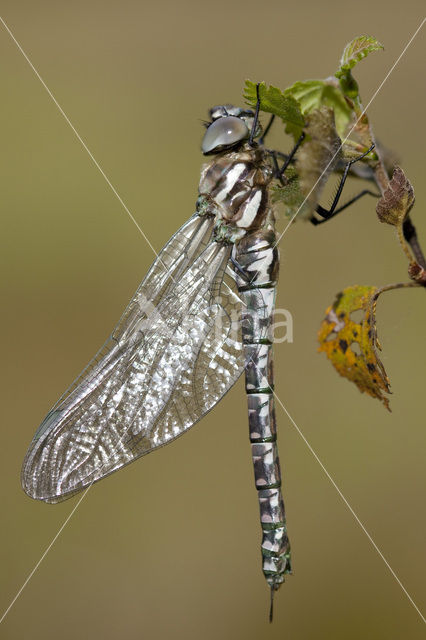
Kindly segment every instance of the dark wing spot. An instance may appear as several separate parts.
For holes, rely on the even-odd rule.
[[[345,353],[348,347],[348,344],[346,340],[342,339],[339,341],[339,345],[343,353]]]
[[[370,372],[371,372],[375,371],[375,367],[376,368],[374,364],[372,363],[367,363],[367,367]]]

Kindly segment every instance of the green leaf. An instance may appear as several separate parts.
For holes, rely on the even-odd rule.
[[[334,74],[338,78],[344,76],[360,61],[370,53],[384,48],[382,44],[377,41],[374,37],[368,36],[359,36],[347,44],[344,50],[340,62],[339,70]]]
[[[263,82],[259,84],[260,108],[262,111],[276,115],[286,124],[286,132],[294,136],[295,140],[299,138],[302,132],[304,124],[304,120],[298,102],[291,96],[287,96],[279,89],[273,86],[268,86]],[[244,91],[244,98],[249,105],[255,108],[257,102],[256,83],[247,80]]]
[[[288,97],[292,97],[299,102],[302,114],[306,115],[319,108],[325,106],[332,108],[334,112],[336,127],[338,133],[341,138],[344,138],[349,124],[352,120],[352,110],[346,101],[342,92],[336,81],[322,80],[307,80],[297,82],[284,91],[284,96]]]

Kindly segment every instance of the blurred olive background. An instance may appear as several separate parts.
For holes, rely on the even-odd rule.
[[[277,595],[274,625],[266,622],[269,596],[260,568],[258,508],[251,464],[243,381],[186,436],[92,488],[3,622],[0,637],[12,640],[24,638],[162,638],[417,639],[425,636],[421,619],[283,411],[277,407],[280,448],[295,571]],[[280,1],[175,2],[4,0],[1,14],[157,251],[193,211],[202,157],[199,148],[208,106],[223,102],[240,103],[245,77],[282,86],[307,78],[333,74],[345,43],[364,32],[376,36],[386,47],[356,67],[365,105],[422,20],[421,2],[294,3]],[[2,326],[1,568],[1,608],[6,608],[77,502],[77,498],[55,506],[30,501],[20,489],[20,465],[39,421],[105,340],[154,256],[4,28],[1,27],[1,194]],[[290,228],[281,245],[282,266],[277,303],[294,314],[294,343],[276,346],[276,392],[419,607],[425,607],[424,417],[425,295],[420,289],[386,293],[378,305],[378,327],[393,391],[392,414],[337,375],[323,355],[317,355],[316,333],[326,308],[343,287],[353,284],[382,284],[406,280],[406,262],[392,230],[376,221],[374,201],[366,199],[332,222],[318,229],[302,222]],[[396,151],[417,192],[413,217],[425,245],[424,78],[425,33],[423,28],[368,110],[378,138]],[[278,125],[271,143],[284,150],[291,146]],[[346,189],[346,196],[355,194],[359,183]]]

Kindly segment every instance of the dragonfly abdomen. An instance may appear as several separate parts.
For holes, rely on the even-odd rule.
[[[278,451],[276,441],[276,422],[273,390],[274,386],[273,365],[273,318],[275,298],[275,291],[279,262],[278,252],[275,247],[275,234],[270,230],[260,230],[246,236],[236,244],[234,254],[237,284],[243,304],[242,319],[242,340],[244,345],[246,389],[248,404],[250,438],[256,487],[258,494],[262,532],[262,566],[265,577],[272,590],[276,590],[284,580],[284,575],[291,572],[290,557],[290,547],[287,535],[284,504],[281,491],[281,477]]]

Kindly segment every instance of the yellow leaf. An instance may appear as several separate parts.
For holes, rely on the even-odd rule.
[[[389,399],[383,394],[390,393],[390,383],[382,363],[377,354],[377,348],[381,349],[376,332],[375,315],[376,303],[379,291],[376,287],[366,286],[354,286],[346,289],[338,295],[334,304],[326,310],[326,316],[321,326],[318,336],[320,344],[319,351],[324,351],[339,374],[355,383],[359,390],[381,400],[389,411]],[[361,309],[364,313],[363,321],[359,323],[351,319],[351,314]]]

